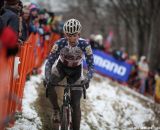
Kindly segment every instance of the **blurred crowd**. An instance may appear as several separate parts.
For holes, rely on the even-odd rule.
[[[39,45],[43,47],[43,40],[44,40],[51,39],[49,38],[53,36],[51,35],[58,36],[57,38],[59,38],[63,36],[62,30],[63,24],[62,20],[62,16],[58,15],[56,15],[52,12],[50,12],[44,8],[34,3],[23,3],[19,0],[1,0],[0,3],[0,50],[2,50],[6,49],[7,51],[7,56],[14,55],[18,53],[19,46],[23,46],[23,45],[31,33],[39,33],[41,37],[41,39]]]
[[[23,45],[31,33],[38,33],[41,35],[41,39],[39,43],[39,46],[43,47],[43,40],[52,39],[49,37],[56,36],[57,40],[63,36],[63,23],[61,15],[56,15],[52,12],[51,12],[44,8],[34,3],[23,3],[19,0],[1,0],[0,3],[0,56],[2,50],[6,50],[7,54],[6,57],[18,54],[19,46],[23,46]],[[113,35],[111,31],[108,38],[104,39],[102,35],[98,34],[91,34],[88,40],[92,48],[101,50],[111,55],[117,59],[128,63],[133,65],[131,73],[128,80],[128,85],[133,89],[134,89],[142,94],[147,95],[153,96],[157,102],[160,102],[156,99],[155,92],[160,91],[160,68],[156,69],[154,72],[149,69],[149,65],[145,56],[141,56],[139,59],[136,55],[129,56],[125,50],[125,48],[115,49],[111,49],[111,42]]]
[[[157,67],[154,71],[151,71],[149,67],[149,64],[147,60],[147,57],[145,56],[138,57],[137,55],[131,55],[130,57],[123,47],[116,49],[111,48],[111,38],[112,37],[108,36],[107,40],[103,38],[104,37],[100,34],[91,34],[89,39],[89,43],[90,43],[93,49],[98,49],[105,52],[106,53],[111,55],[116,59],[127,63],[132,65],[132,69],[127,82],[128,86],[138,92],[144,95],[149,96],[154,98],[157,103],[160,103],[160,99],[157,96],[155,96],[160,94],[160,68]]]

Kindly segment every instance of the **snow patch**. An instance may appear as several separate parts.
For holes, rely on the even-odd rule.
[[[37,130],[42,129],[42,123],[39,116],[38,117],[38,113],[36,111],[34,106],[33,105],[38,96],[37,89],[40,86],[37,84],[40,84],[42,80],[43,75],[39,75],[37,76],[31,76],[31,77],[30,81],[27,81],[25,85],[23,98],[22,105],[22,114],[20,118],[16,121],[14,127],[10,128],[7,129],[10,130]]]
[[[102,76],[100,82],[92,81],[89,90],[87,90],[87,95],[88,97],[86,104],[87,105],[87,101],[91,109],[92,110],[87,113],[87,118],[82,117],[83,121],[81,124],[81,128],[84,128],[83,123],[83,122],[87,122],[88,126],[87,128],[85,123],[85,130],[93,130],[91,129],[93,128],[89,127],[91,124],[94,129],[103,130],[108,128],[111,129],[129,129],[131,125],[133,129],[134,126],[139,127],[145,126],[144,125],[144,123],[150,120],[155,118],[155,115],[153,111],[149,108],[145,108],[140,101],[135,98],[135,95],[129,94],[127,94],[119,88],[121,86],[111,86],[107,80],[103,80]]]

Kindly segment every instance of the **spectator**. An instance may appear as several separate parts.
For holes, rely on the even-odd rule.
[[[25,22],[23,22],[24,26],[25,27],[27,27],[24,29],[28,31],[25,32],[28,34],[24,34],[28,36],[29,34],[29,30],[28,32],[30,20],[30,13],[29,6],[25,5],[23,8],[23,18]]]
[[[14,32],[12,28],[8,27],[4,27],[3,21],[0,17],[0,52],[1,50],[1,49],[5,49],[6,51],[6,56],[9,57],[9,56],[17,54],[18,50],[18,48],[17,41],[18,41],[16,33]]]
[[[61,28],[62,28],[60,25],[61,19],[62,21],[62,16],[54,16],[54,22],[53,20],[51,28],[53,33],[55,33],[60,34],[62,30]]]
[[[23,6],[21,1],[19,0],[6,0],[6,3],[3,10],[2,18],[5,25],[6,26],[10,26],[17,34],[19,41],[19,43],[23,43],[26,39],[27,38],[26,27],[23,26],[25,25],[21,15],[22,15],[22,6]]]
[[[46,14],[48,13],[44,10],[46,9],[43,9],[39,11],[39,16],[38,14],[39,20],[39,28],[41,28],[42,29],[44,33],[43,34],[45,40],[49,40],[49,36],[51,32],[50,26],[47,24],[47,17],[46,19],[45,14]]]
[[[32,4],[31,4],[29,8],[30,9],[30,13],[31,21],[33,22],[38,16],[38,12],[39,10],[36,5]]]
[[[4,0],[1,0],[0,3],[0,12],[1,14],[1,10],[4,5]]]
[[[160,68],[158,68],[157,73],[155,77],[156,83],[155,88],[156,86],[155,91],[155,95],[154,99],[155,97],[155,102],[160,103]]]
[[[47,24],[51,25],[54,20],[55,15],[54,12],[48,12],[49,14],[49,19],[47,20]]]
[[[96,35],[94,39],[96,43],[97,42],[99,44],[99,48],[100,50],[104,50],[103,40],[103,36],[101,34],[97,34],[99,35]]]
[[[29,6],[25,5],[24,4],[23,11],[23,17],[27,24],[29,24],[30,17],[30,13]]]
[[[47,19],[45,17],[45,13],[46,13],[44,9],[41,9],[38,14],[40,27],[44,28],[42,27],[45,26],[47,23]]]
[[[89,42],[93,50],[94,49],[100,49],[100,47],[99,43],[95,41],[95,36],[96,35],[92,34],[90,36]]]
[[[124,62],[125,61],[128,59],[128,53],[127,53],[125,48],[123,47],[121,47],[120,50],[122,53],[121,58]]]
[[[136,55],[132,55],[130,58],[130,59],[127,60],[127,64],[128,63],[132,65],[132,69],[130,74],[129,77],[128,81],[129,87],[130,87],[137,90],[138,89],[140,85],[140,81],[138,75],[138,69],[137,60],[137,56]]]
[[[127,58],[127,54],[125,53],[121,50],[114,49],[112,53],[113,57],[118,60],[123,61],[125,61]]]
[[[146,89],[147,95],[148,93],[151,97],[152,96],[154,95],[155,85],[155,74],[154,73],[150,71],[148,74],[148,77],[146,81]]]
[[[136,64],[137,64],[137,55],[133,55],[131,56],[130,56],[129,60],[128,58],[126,62],[133,65]]]
[[[141,83],[139,92],[143,94],[145,94],[146,88],[146,82],[148,75],[149,70],[149,66],[147,62],[147,60],[145,56],[141,56],[140,61],[138,64],[139,75],[138,73]]]
[[[38,15],[39,9],[36,5],[32,4],[30,6],[30,18],[29,29],[29,33],[33,32],[34,33],[39,33],[40,35],[44,35],[44,31],[43,28],[40,27],[39,19]]]

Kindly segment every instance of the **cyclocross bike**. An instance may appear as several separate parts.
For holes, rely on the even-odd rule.
[[[81,84],[82,85],[68,84],[64,85],[60,84],[54,85],[57,87],[64,87],[63,102],[60,108],[61,108],[60,111],[60,118],[61,120],[58,127],[58,130],[72,130],[72,110],[70,102],[71,100],[71,96],[70,98],[71,93],[69,92],[76,90],[84,91],[83,92],[83,96],[85,100],[86,98],[86,90],[85,85]]]

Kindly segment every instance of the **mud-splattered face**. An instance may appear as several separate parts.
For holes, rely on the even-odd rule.
[[[65,34],[66,38],[67,38],[69,43],[71,46],[75,46],[77,41],[79,37],[79,34],[77,33],[75,34]]]

